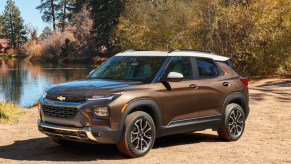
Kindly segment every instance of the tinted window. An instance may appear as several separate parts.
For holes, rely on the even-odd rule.
[[[219,72],[217,66],[212,60],[206,59],[196,58],[196,60],[198,68],[200,78],[210,78],[215,77],[219,75]]]
[[[173,57],[170,62],[167,68],[164,76],[166,77],[170,72],[177,72],[183,74],[184,78],[184,79],[188,80],[193,79],[193,72],[192,68],[191,59],[190,57]]]
[[[146,57],[140,56],[136,57],[132,56],[118,56],[110,59],[110,60],[103,64],[91,74],[89,78],[103,79],[124,80],[135,81],[150,82],[154,77],[156,73],[159,69],[163,63],[165,61],[166,57]]]
[[[226,64],[230,67],[232,67],[232,63],[230,59],[222,62]]]

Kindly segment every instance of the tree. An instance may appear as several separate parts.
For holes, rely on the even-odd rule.
[[[97,48],[102,49],[112,50],[114,45],[115,39],[112,32],[118,23],[119,18],[120,14],[123,10],[124,3],[123,0],[90,0],[89,5],[89,7],[93,21],[94,22],[92,32],[96,42]]]
[[[136,49],[163,50],[178,49],[178,48],[187,49],[198,49],[198,41],[194,40],[192,34],[197,23],[191,22],[194,20],[198,22],[197,16],[199,13],[197,9],[195,1],[187,0],[166,0],[147,1],[141,0],[128,0],[125,6],[125,10],[122,13],[119,19],[120,22],[115,30],[115,35],[118,39],[116,45],[119,51],[133,48]]]
[[[51,27],[46,26],[40,35],[41,38],[48,38],[50,35],[51,37],[52,31],[50,28]]]
[[[73,32],[74,36],[76,39],[75,46],[75,50],[76,48],[75,54],[87,58],[93,57],[97,52],[95,43],[94,38],[91,33],[91,28],[92,30],[93,22],[91,18],[90,20],[90,13],[86,8],[82,8],[79,12],[74,14],[72,17],[71,22],[71,26],[70,26],[66,29],[69,30],[72,32]]]
[[[57,2],[59,1],[55,0],[41,0],[41,5],[37,6],[36,9],[40,10],[41,13],[43,13],[42,18],[44,22],[52,22],[53,24],[53,30],[56,31],[56,14],[58,10],[59,12],[59,6]]]
[[[278,72],[282,74],[290,74],[291,56],[291,6],[290,2],[282,0],[259,0],[255,1],[247,0],[161,0],[150,1],[138,0],[127,0],[125,8],[120,17],[117,27],[114,31],[117,42],[115,46],[122,50],[131,48],[142,49],[162,50],[177,49],[195,49],[214,52],[221,55],[231,57],[233,60],[235,69],[240,73],[244,75],[269,75]]]
[[[0,15],[0,38],[3,38],[4,37],[3,28],[4,27],[3,22],[3,17],[4,16]]]
[[[38,37],[37,31],[37,27],[32,26],[34,25],[28,24],[25,26],[25,28],[27,32],[28,38],[31,40],[36,40]]]
[[[24,22],[22,18],[21,19],[21,14],[18,8],[15,4],[13,0],[7,0],[6,7],[5,5],[5,9],[3,12],[3,25],[2,30],[6,37],[10,39],[13,47],[14,48],[18,49],[20,45],[21,42],[25,42],[26,40],[26,36],[25,38],[26,32],[23,23]]]
[[[60,0],[59,4],[58,5],[60,6],[60,10],[57,14],[57,19],[59,20],[59,24],[62,32],[66,29],[65,28],[67,25],[72,16],[72,12],[75,8],[74,9],[76,1],[76,0]]]

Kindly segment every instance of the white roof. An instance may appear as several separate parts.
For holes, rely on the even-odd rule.
[[[175,51],[171,52],[161,51],[124,51],[126,52],[119,53],[116,55],[114,56],[186,56],[201,57],[210,58],[216,61],[225,61],[230,59],[227,57],[217,55],[213,53],[202,52],[196,51]]]

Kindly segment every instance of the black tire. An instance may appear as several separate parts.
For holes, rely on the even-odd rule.
[[[150,151],[154,144],[155,140],[156,133],[155,126],[154,122],[150,115],[146,113],[141,111],[137,111],[132,113],[128,115],[125,122],[125,126],[122,133],[119,143],[117,145],[118,148],[121,153],[131,157],[141,157],[145,155]]]
[[[73,143],[67,140],[59,139],[61,138],[50,137],[52,140],[53,141],[58,144],[61,145],[70,145],[68,144]]]
[[[219,129],[218,130],[218,134],[220,138],[226,141],[235,141],[239,139],[242,135],[244,131],[245,125],[245,115],[243,110],[241,106],[237,104],[233,103],[232,103],[228,105],[227,104],[225,111],[224,117],[222,121],[222,123]]]

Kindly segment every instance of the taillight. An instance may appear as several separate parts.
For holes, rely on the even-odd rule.
[[[241,77],[240,79],[243,84],[247,87],[248,87],[248,80],[245,78]]]

